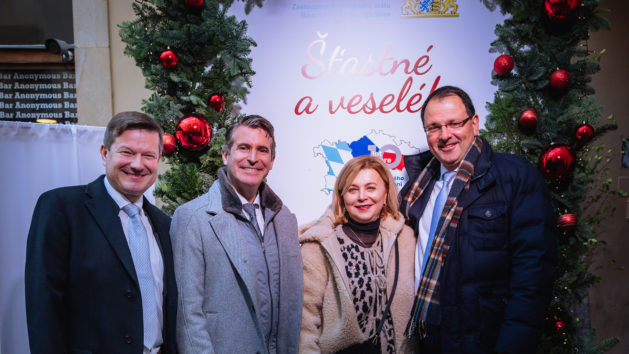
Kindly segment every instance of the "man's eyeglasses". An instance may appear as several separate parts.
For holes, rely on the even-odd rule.
[[[472,115],[461,121],[457,122],[451,122],[446,124],[440,125],[433,125],[426,127],[424,127],[424,131],[428,134],[432,134],[441,131],[442,127],[445,127],[449,129],[457,129],[462,127],[475,115]]]

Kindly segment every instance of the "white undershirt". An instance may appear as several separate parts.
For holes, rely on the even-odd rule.
[[[415,255],[415,291],[418,288],[421,277],[422,271],[421,267],[426,249],[426,245],[428,241],[434,206],[435,202],[443,184],[443,180],[439,177],[434,185],[434,186],[427,204],[419,221],[417,245]],[[451,178],[448,186],[446,186],[448,193],[448,195],[454,178]],[[442,166],[440,167],[441,175],[449,171]]]
[[[164,267],[161,252],[149,220],[143,209],[143,197],[133,204],[139,207],[139,212],[140,218],[147,232],[147,235],[152,235],[155,237],[148,237],[151,267],[153,278],[154,288],[160,332],[151,350],[144,349],[144,354],[156,354],[163,342],[162,334],[163,322],[163,281]],[[122,208],[131,202],[115,189],[111,185],[106,177],[104,179],[105,189],[120,208],[119,215],[127,243],[129,242],[127,229],[129,224],[130,218]]]

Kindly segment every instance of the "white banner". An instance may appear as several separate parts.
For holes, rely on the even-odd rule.
[[[470,94],[483,124],[486,116],[485,103],[492,100],[495,89],[490,83],[494,59],[500,54],[488,53],[495,25],[504,21],[500,12],[491,12],[479,1],[397,0],[320,0],[273,1],[267,0],[262,8],[254,8],[250,16],[245,16],[240,3],[235,4],[232,13],[249,23],[248,34],[259,44],[252,52],[254,70],[253,87],[243,108],[243,113],[263,115],[272,121],[276,129],[277,155],[274,167],[268,178],[269,183],[302,223],[318,218],[331,201],[331,193],[336,176],[345,162],[355,156],[372,153],[383,157],[389,164],[399,188],[405,183],[407,178],[401,159],[402,155],[413,154],[427,149],[419,111],[426,97],[437,87],[445,85],[459,86]]]
[[[105,128],[75,125],[47,124],[16,122],[0,122],[0,165],[5,167],[0,176],[0,194],[2,198],[2,212],[0,216],[0,288],[0,354],[14,354],[29,353],[25,306],[24,281],[24,271],[27,237],[35,204],[41,193],[54,188],[88,183],[105,172],[99,150],[102,143]]]

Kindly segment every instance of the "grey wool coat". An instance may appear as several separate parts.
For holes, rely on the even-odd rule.
[[[256,276],[248,264],[247,248],[243,246],[242,228],[236,219],[241,213],[242,206],[236,194],[227,181],[224,168],[219,173],[219,180],[214,183],[206,194],[177,208],[173,217],[171,233],[179,297],[177,323],[178,352],[183,354],[218,353],[267,353],[258,316],[259,311],[252,299]],[[297,232],[297,222],[295,217],[267,185],[262,184],[260,191],[262,205],[276,212],[272,220],[265,220],[266,228],[274,227],[278,243],[280,270],[279,312],[277,342],[277,353],[296,353],[298,348],[302,301],[302,281],[301,260]]]

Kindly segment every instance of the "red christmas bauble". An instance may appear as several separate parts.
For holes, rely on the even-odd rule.
[[[568,176],[574,166],[575,161],[575,157],[570,147],[565,145],[554,145],[547,149],[539,158],[538,167],[545,178],[560,180]]]
[[[178,58],[175,53],[171,50],[164,50],[160,55],[160,61],[162,65],[166,68],[171,68],[176,66],[178,62]]]
[[[495,72],[499,75],[505,75],[509,74],[514,67],[514,61],[513,59],[510,55],[504,54],[496,58],[494,62],[494,68]]]
[[[570,81],[570,73],[566,70],[560,69],[553,72],[550,77],[550,85],[555,89],[560,90],[564,89],[569,85]]]
[[[577,219],[575,215],[571,213],[565,213],[567,214],[563,214],[558,217],[557,226],[560,230],[564,232],[568,232],[573,231],[577,224]]]
[[[545,0],[545,10],[547,18],[553,21],[561,21],[569,19],[573,17],[576,11],[579,1],[577,0]]]
[[[557,322],[556,320],[555,326],[558,333],[561,334],[565,333],[566,329],[566,325],[564,321],[558,320]]]
[[[212,94],[209,99],[208,103],[215,111],[220,112],[224,109],[225,105],[224,96],[220,94]]]
[[[587,124],[583,124],[577,128],[576,135],[577,140],[581,143],[584,144],[588,143],[593,137],[594,135],[594,129],[591,125]]]
[[[191,150],[200,150],[207,146],[210,141],[212,134],[212,129],[206,118],[200,114],[193,113],[185,116],[181,119],[177,126],[176,137],[180,144],[185,148]]]
[[[204,5],[204,0],[185,0],[186,4],[187,5],[194,8],[199,8]]]
[[[168,155],[175,151],[176,147],[176,140],[174,136],[170,134],[164,132],[163,137],[163,148],[162,150],[163,154]]]
[[[518,121],[518,124],[521,130],[528,133],[535,131],[538,123],[538,114],[534,109],[530,108],[522,112]]]

